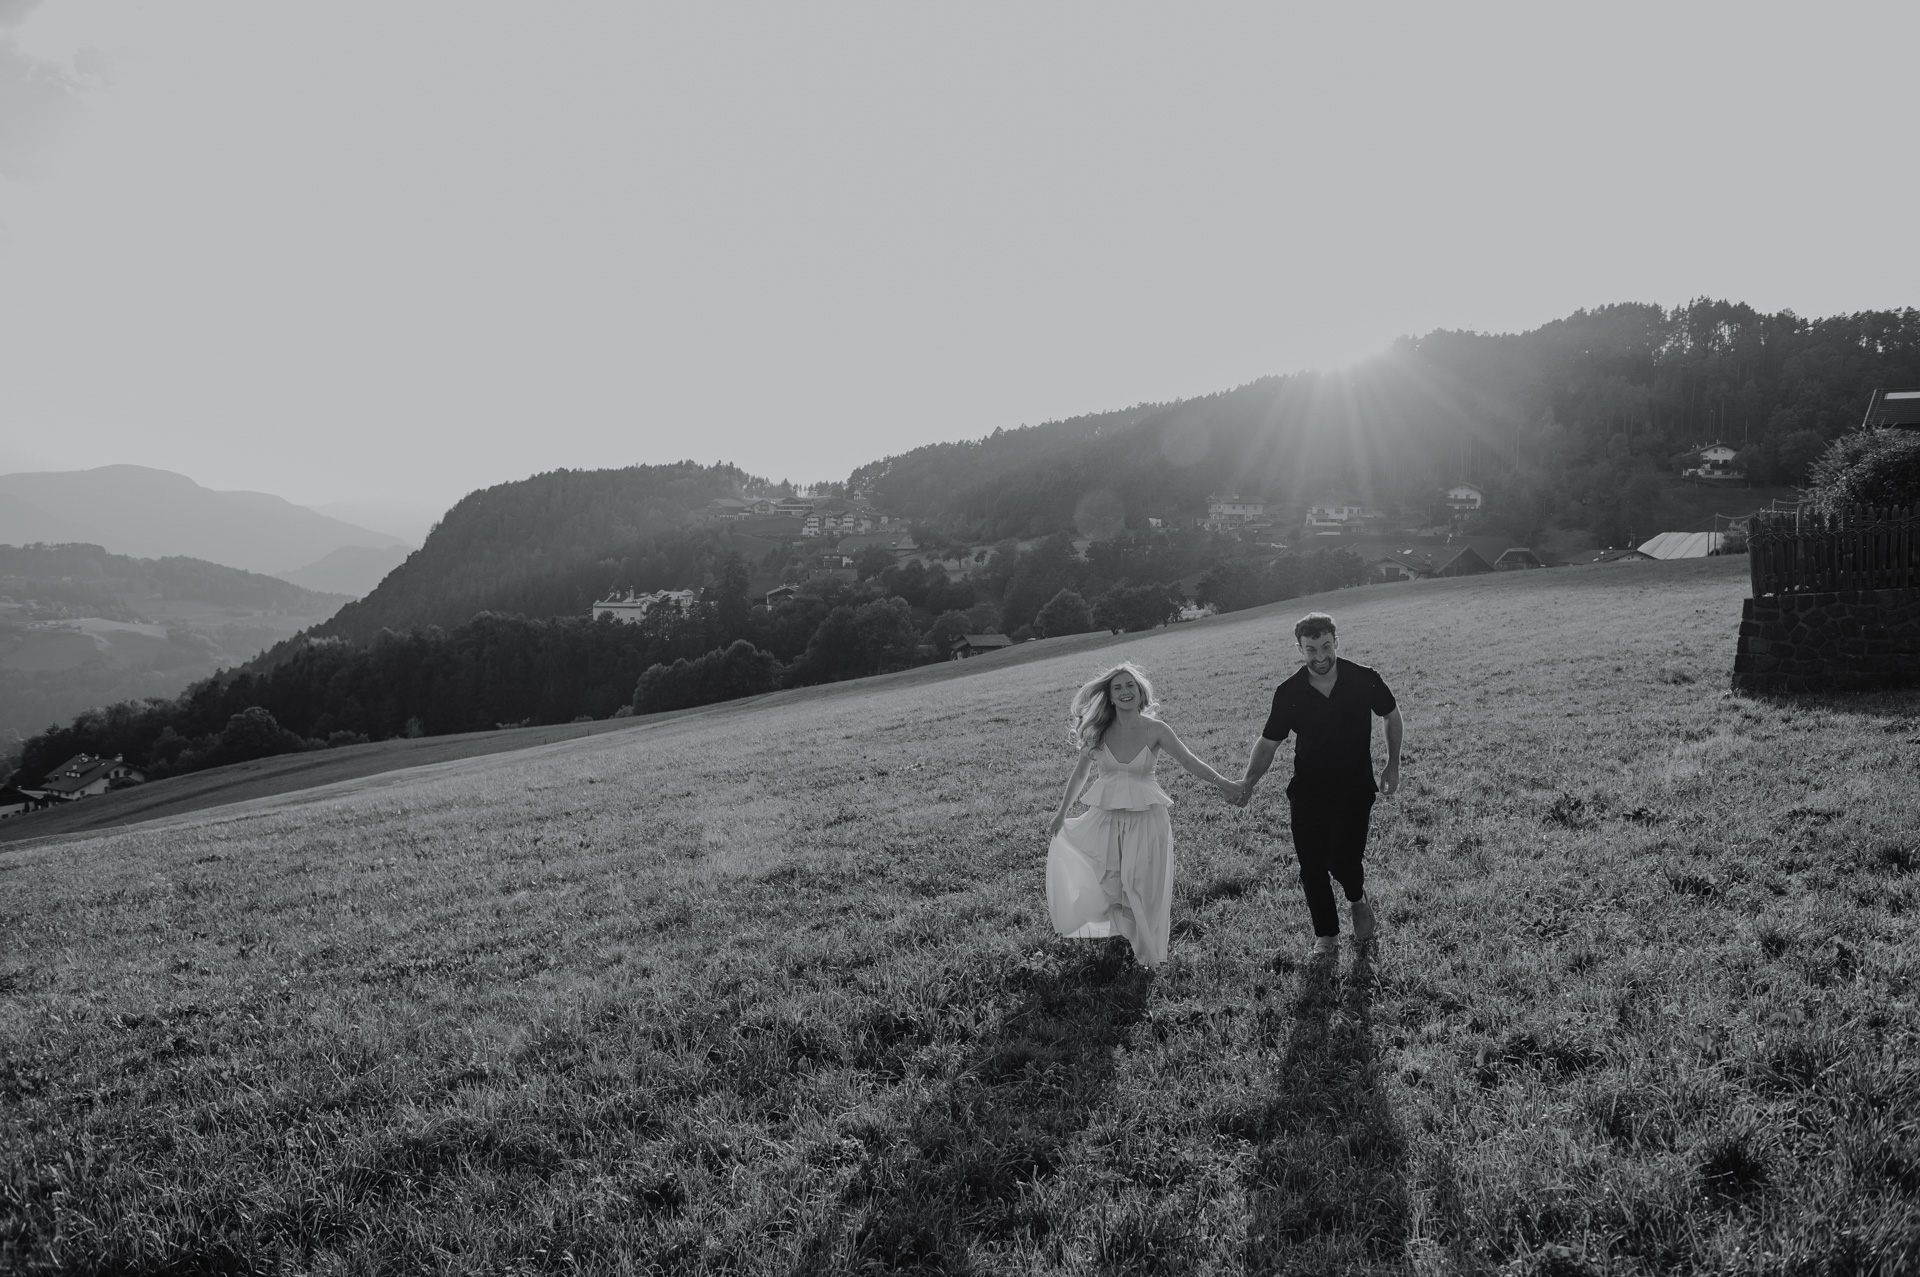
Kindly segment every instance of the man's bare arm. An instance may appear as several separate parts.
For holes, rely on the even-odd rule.
[[[1379,782],[1382,794],[1391,795],[1398,791],[1403,734],[1403,719],[1397,707],[1386,716],[1385,731],[1388,748],[1388,762]]]
[[[1250,798],[1254,787],[1269,769],[1280,746],[1278,742],[1261,737],[1253,748],[1241,786],[1241,806]]]

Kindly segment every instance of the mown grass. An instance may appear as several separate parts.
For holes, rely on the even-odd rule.
[[[1920,894],[1920,697],[1760,700],[1724,694],[1744,578],[1740,563],[1601,567],[1339,593],[1344,653],[1384,670],[1409,719],[1405,792],[1379,807],[1370,864],[1384,932],[1373,953],[1314,968],[1276,783],[1240,812],[1173,778],[1180,875],[1172,962],[1149,976],[1109,947],[1053,940],[1041,900],[1042,826],[1068,766],[1058,719],[1070,687],[1108,654],[1083,651],[956,680],[901,682],[444,766],[421,776],[0,853],[0,1268],[82,1272],[1184,1272],[1897,1273],[1920,1268],[1920,1088],[1912,915]],[[1292,604],[1113,643],[1157,674],[1169,716],[1204,757],[1237,768],[1290,657]]]

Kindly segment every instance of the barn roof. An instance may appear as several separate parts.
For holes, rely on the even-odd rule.
[[[1719,553],[1724,542],[1724,535],[1717,532],[1662,532],[1640,545],[1637,549],[1653,558],[1662,560],[1707,557]]]
[[[1863,424],[1867,426],[1887,426],[1920,427],[1920,389],[1879,388],[1874,391]]]

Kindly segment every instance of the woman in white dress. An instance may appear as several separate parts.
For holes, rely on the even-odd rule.
[[[1190,773],[1216,786],[1229,801],[1238,801],[1241,787],[1193,755],[1155,711],[1158,706],[1144,671],[1127,661],[1080,688],[1069,711],[1069,733],[1080,754],[1058,809],[1048,827],[1047,895],[1053,924],[1059,934],[1072,938],[1126,937],[1141,965],[1152,967],[1164,961],[1168,950],[1174,861],[1168,808],[1173,801],[1156,783],[1153,773],[1158,754],[1165,751]],[[1066,813],[1078,798],[1089,810],[1069,820]]]

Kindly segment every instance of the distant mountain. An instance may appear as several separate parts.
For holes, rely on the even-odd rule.
[[[96,543],[112,552],[146,558],[185,556],[261,573],[312,563],[347,545],[381,549],[406,545],[401,538],[338,520],[266,493],[210,490],[181,474],[139,466],[111,465],[83,471],[14,473],[0,476],[0,540],[13,545],[37,541],[82,541]]]
[[[133,698],[170,697],[221,668],[237,666],[281,640],[327,617],[346,601],[342,595],[316,592],[285,581],[191,558],[135,559],[89,544],[0,546],[0,738],[36,731],[88,709]]]
[[[34,542],[65,542],[85,539],[86,530],[77,524],[54,515],[28,501],[0,490],[0,544],[24,545]]]
[[[334,551],[315,562],[296,570],[277,573],[278,578],[308,589],[359,598],[370,592],[394,569],[404,562],[412,551],[405,545],[380,549],[348,545]]]

